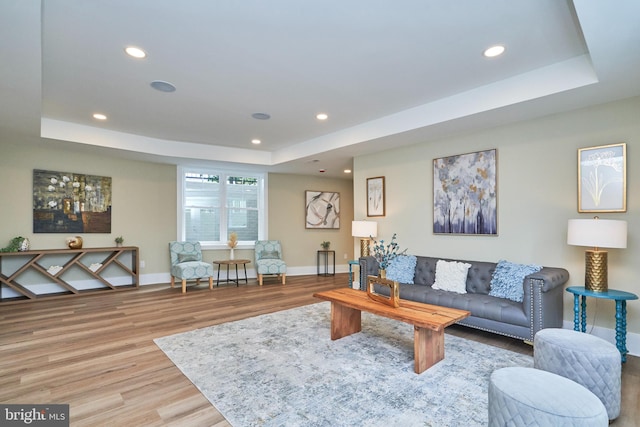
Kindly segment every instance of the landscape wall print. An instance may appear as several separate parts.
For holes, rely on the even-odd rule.
[[[306,198],[305,209],[306,213],[305,222],[305,228],[319,228],[340,229],[340,196],[338,192],[306,191]]]
[[[61,172],[41,170],[33,170],[33,233],[111,233],[111,212],[112,178],[67,172]]]
[[[496,149],[435,159],[433,163],[433,187],[434,207],[433,232],[439,234],[490,235],[497,235],[497,189]]]

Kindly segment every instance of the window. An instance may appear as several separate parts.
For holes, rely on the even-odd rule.
[[[244,172],[239,173],[189,168],[179,168],[179,205],[178,210],[179,232],[183,240],[198,240],[205,247],[225,246],[231,232],[236,232],[240,245],[251,243],[265,235],[265,179],[263,174],[248,173]]]

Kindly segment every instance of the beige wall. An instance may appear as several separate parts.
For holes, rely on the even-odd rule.
[[[628,249],[609,249],[609,287],[640,294],[640,199],[638,193],[640,179],[640,97],[618,102],[547,117],[463,136],[357,157],[354,162],[354,182],[355,218],[366,216],[365,183],[367,177],[386,176],[386,217],[376,220],[379,225],[379,238],[390,238],[395,231],[401,246],[413,254],[490,261],[506,260],[563,267],[569,270],[571,277],[568,285],[582,286],[584,278],[584,248],[566,245],[567,220],[573,218],[589,218],[594,215],[577,213],[577,148],[627,142],[628,212],[620,214],[599,214],[601,218],[628,220]],[[498,151],[498,237],[433,235],[432,231],[433,211],[433,196],[432,159],[494,148]],[[614,328],[614,305],[612,301],[597,300],[597,326]],[[630,301],[628,305],[628,329],[640,334],[640,301]],[[566,293],[564,319],[573,321],[573,298]],[[589,325],[593,320],[595,299],[588,300]]]
[[[0,140],[0,198],[0,247],[6,246],[13,237],[20,235],[29,238],[34,249],[65,248],[65,239],[69,234],[34,234],[32,224],[32,179],[33,169],[73,172],[113,177],[112,234],[83,234],[85,247],[113,246],[115,237],[121,235],[125,238],[125,245],[139,246],[141,258],[146,264],[141,270],[143,284],[168,281],[169,263],[167,243],[177,236],[176,215],[176,191],[177,179],[175,166],[136,161],[94,153],[86,147],[49,141],[32,140],[24,137]],[[278,174],[271,174],[268,179],[269,215],[269,238],[281,240],[291,275],[316,273],[316,252],[323,240],[331,240],[331,249],[336,250],[336,263],[343,272],[347,262],[343,260],[345,252],[350,260],[353,256],[350,223],[353,217],[352,184],[350,179],[329,179],[320,177]],[[337,230],[309,230],[304,227],[305,190],[313,190],[339,192],[341,197],[341,228]],[[204,252],[205,260],[228,259],[228,250],[213,250]],[[253,259],[253,250],[240,250],[236,251],[236,258]]]

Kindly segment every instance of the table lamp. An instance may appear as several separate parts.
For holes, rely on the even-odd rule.
[[[360,244],[361,257],[369,256],[369,242],[371,237],[377,237],[377,222],[371,221],[352,221],[352,237],[361,237]]]
[[[599,248],[627,248],[627,222],[619,220],[604,220],[597,217],[593,219],[570,219],[568,223],[567,244],[572,245],[594,247],[585,251],[585,289],[597,292],[606,292],[608,288],[607,252]]]

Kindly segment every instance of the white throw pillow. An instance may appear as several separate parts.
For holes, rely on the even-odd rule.
[[[437,260],[436,267],[435,281],[431,288],[436,289],[449,291],[461,294],[466,294],[466,283],[468,271],[472,264],[452,261]]]

